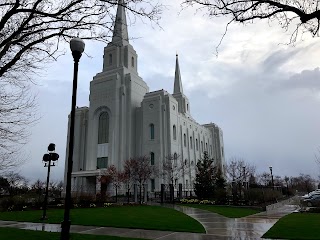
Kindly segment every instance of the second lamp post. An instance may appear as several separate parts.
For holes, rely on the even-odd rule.
[[[50,168],[51,166],[55,166],[54,162],[57,161],[59,157],[59,155],[53,151],[55,151],[55,145],[54,143],[50,143],[48,147],[48,153],[43,155],[43,161],[45,162],[45,166],[43,167],[48,167],[47,180],[46,184],[46,188],[45,197],[43,205],[43,215],[41,218],[41,220],[46,220],[47,218],[46,214],[48,198],[48,193],[50,174]],[[52,160],[53,162],[51,162]]]
[[[274,182],[273,177],[272,166],[270,166],[269,169],[270,169],[271,177],[272,189],[274,189]]]

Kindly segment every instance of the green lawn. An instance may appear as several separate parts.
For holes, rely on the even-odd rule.
[[[263,238],[292,239],[320,239],[320,213],[292,213],[280,219],[268,232],[263,235]]]
[[[239,218],[261,212],[258,210],[249,208],[232,206],[218,206],[212,205],[192,204],[184,204],[181,206],[186,206],[190,207],[197,208],[217,213],[226,217],[233,218]]]
[[[55,240],[59,240],[60,238],[60,233],[48,232],[38,231],[26,230],[10,228],[1,228],[0,226],[0,233],[1,239],[19,240],[23,239],[24,240],[33,240],[38,239]],[[112,236],[102,236],[96,235],[93,237],[92,235],[82,234],[71,234],[70,240],[93,240],[91,239],[100,240],[140,240],[142,239],[132,238],[128,238]]]
[[[193,232],[205,233],[205,230],[199,222],[188,216],[178,211],[172,209],[155,206],[118,206],[120,207],[97,208],[80,208],[71,210],[71,223],[75,225],[101,226],[129,228],[151,229],[158,230]],[[41,222],[40,219],[43,211],[20,211],[18,212],[0,212],[0,219],[3,220],[23,221],[30,222]],[[63,218],[63,209],[49,209],[47,213],[48,220],[45,222],[52,223],[60,223]]]

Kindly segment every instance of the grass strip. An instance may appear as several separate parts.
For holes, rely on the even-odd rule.
[[[218,206],[212,205],[192,204],[184,204],[181,206],[186,206],[190,207],[197,208],[220,214],[221,215],[230,218],[238,218],[245,217],[249,215],[255,214],[260,212],[262,212],[256,209],[242,207],[230,206]]]
[[[38,239],[55,240],[59,240],[60,238],[60,233],[54,232],[36,231],[11,228],[4,227],[4,228],[0,227],[0,233],[1,239],[19,240],[23,239],[24,240],[33,240]],[[141,239],[136,238],[116,237],[117,236],[94,235],[82,234],[72,233],[70,239],[71,240],[93,240],[91,239],[100,240],[143,240]]]
[[[205,233],[205,230],[199,222],[188,216],[176,210],[157,206],[114,206],[106,208],[84,208],[72,209],[70,215],[72,225],[100,226],[126,228],[132,228],[156,230],[171,231],[186,232]],[[42,211],[18,211],[16,212],[0,212],[0,219],[4,220],[34,222],[43,222],[39,219],[42,215]],[[48,209],[47,214],[48,220],[44,222],[51,223],[60,223],[63,218],[63,209]]]
[[[290,239],[320,239],[320,226],[319,228],[320,220],[320,213],[292,213],[280,219],[268,232],[263,235],[263,238]]]

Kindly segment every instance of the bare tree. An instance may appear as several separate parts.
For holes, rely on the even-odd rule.
[[[313,178],[308,174],[302,174],[302,173],[297,177],[293,177],[290,179],[291,187],[296,190],[302,192],[309,192],[315,189],[316,189],[316,187],[315,182],[316,182],[314,178]]]
[[[122,172],[118,171],[116,167],[113,165],[112,165],[108,167],[106,171],[108,176],[110,176],[110,180],[115,190],[116,201],[117,203],[118,190],[121,186],[122,180]]]
[[[34,96],[30,91],[30,83],[34,81],[34,77],[49,62],[57,59],[64,51],[60,46],[77,36],[86,39],[102,41],[107,43],[110,39],[115,17],[115,8],[118,4],[124,6],[133,16],[157,22],[160,16],[162,6],[149,0],[50,0],[7,0],[1,2],[0,7],[0,170],[15,166],[16,157],[12,157],[19,149],[19,144],[24,144],[29,135],[28,128],[38,119],[35,115],[36,102]]]
[[[41,197],[43,193],[45,190],[45,186],[46,186],[45,182],[44,182],[39,179],[37,179],[31,186],[31,191],[35,192],[38,196],[38,203],[42,202],[41,201]]]
[[[164,180],[165,181],[169,184],[175,184],[175,180],[178,179],[186,174],[188,170],[188,167],[180,157],[179,155],[175,154],[171,154],[167,156],[166,156],[164,160],[162,165],[162,169],[161,174]]]
[[[184,0],[181,6],[193,6],[198,8],[207,10],[207,13],[210,18],[214,17],[227,16],[231,18],[226,27],[227,32],[228,25],[233,22],[246,23],[251,23],[257,20],[266,19],[270,21],[277,21],[282,28],[287,31],[291,31],[290,43],[294,43],[301,32],[302,33],[309,32],[313,37],[319,35],[320,17],[319,1],[301,0]],[[295,26],[292,31],[291,26]]]
[[[0,196],[3,194],[5,194],[9,192],[9,189],[10,185],[7,179],[3,177],[0,176]]]
[[[26,189],[28,184],[28,180],[24,177],[18,173],[14,172],[8,172],[5,176],[10,186],[9,189],[9,193],[11,196],[16,194],[20,191],[18,190]]]
[[[280,188],[284,187],[284,184],[285,180],[280,176],[276,175],[275,177],[274,175],[274,185],[277,187],[282,187]]]
[[[260,174],[257,177],[257,181],[260,185],[264,186],[268,186],[271,185],[272,180],[271,179],[271,174],[268,172],[264,172]]]
[[[232,157],[227,165],[227,169],[226,170],[229,181],[242,182],[249,181],[250,176],[255,174],[255,166],[252,165],[246,162],[241,158],[233,157],[233,159]]]
[[[78,36],[84,39],[93,39],[108,42],[115,17],[114,7],[119,4],[123,6],[137,17],[141,17],[149,19],[153,21],[157,21],[161,12],[161,5],[157,4],[152,4],[152,1],[146,0],[60,0],[7,0],[0,4],[0,59],[1,63],[0,68],[0,78],[4,77],[9,81],[19,82],[18,76],[24,76],[22,81],[25,80],[25,74],[39,70],[39,64],[43,64],[47,59],[55,59],[59,54],[58,50],[61,43],[67,41],[73,37]]]
[[[18,146],[13,143],[11,143],[7,145],[8,141],[5,140],[7,139],[3,139],[3,144],[4,145],[0,146],[0,173],[5,174],[11,171],[20,166],[25,162],[26,158],[23,154],[23,150],[22,152]],[[4,146],[6,147],[2,147],[2,146]]]
[[[106,170],[104,170],[99,173],[101,174],[97,179],[100,183],[100,201],[104,201],[106,197],[107,193],[108,186],[111,182],[111,177]]]
[[[255,166],[252,165],[246,162],[242,158],[232,157],[227,165],[227,166],[226,170],[228,179],[232,184],[232,189],[234,200],[235,201],[237,201],[237,195],[241,196],[243,185],[249,182],[250,178],[255,175]]]
[[[61,197],[61,193],[63,189],[63,181],[50,181],[49,185],[49,189],[51,193],[51,195],[52,195],[56,197]]]
[[[124,170],[122,176],[122,181],[124,184],[126,188],[127,192],[127,200],[128,204],[130,200],[130,189],[132,188],[132,184],[133,184],[135,180],[134,175],[134,171],[136,163],[137,162],[133,159],[129,159],[124,162]]]
[[[133,162],[133,179],[139,184],[140,196],[140,203],[142,203],[142,189],[147,180],[151,179],[152,176],[156,176],[157,174],[157,168],[156,170],[155,166],[151,166],[151,162],[149,157],[145,156],[140,156],[142,157],[137,157],[130,160]],[[145,191],[147,190],[145,189],[144,189]]]

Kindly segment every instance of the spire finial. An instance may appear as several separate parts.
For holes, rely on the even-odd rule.
[[[174,90],[173,94],[179,93],[183,93],[183,89],[182,86],[180,70],[179,65],[178,57],[178,53],[176,53],[176,60],[175,77],[174,86]]]
[[[125,8],[125,3],[123,0],[119,0],[118,3],[117,13],[116,16],[114,28],[112,40],[112,43],[118,44],[122,43],[123,46],[126,41],[128,44],[128,34],[126,17]]]

